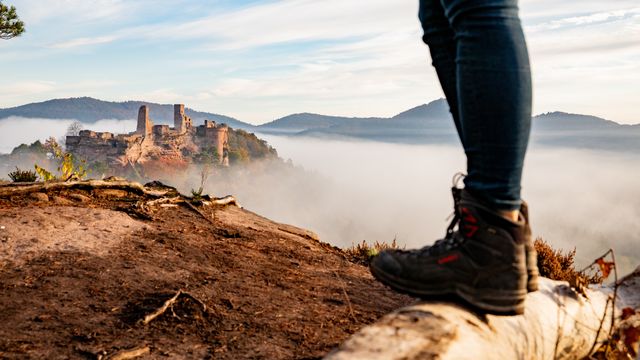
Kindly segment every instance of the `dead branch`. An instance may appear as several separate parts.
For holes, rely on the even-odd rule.
[[[220,198],[215,198],[207,201],[203,201],[203,204],[210,206],[211,205],[234,205],[240,208],[242,208],[242,207],[237,201],[234,196],[230,195]]]
[[[107,358],[107,359],[112,360],[124,360],[133,359],[147,354],[150,352],[150,348],[147,346],[143,346],[141,347],[135,348],[133,349],[120,351],[112,356],[108,357]]]
[[[357,321],[350,299],[346,290],[346,286],[344,282],[337,272],[337,271],[333,270],[334,275],[335,275],[338,280],[339,284],[340,282],[341,289],[346,300],[347,306],[348,304],[349,313],[352,319],[352,320]]]
[[[376,323],[362,329],[325,358],[331,360],[358,359],[444,359],[580,359],[591,355],[593,343],[602,344],[609,340],[609,330],[614,325],[613,332],[624,334],[634,331],[623,331],[622,326],[640,326],[640,266],[634,272],[617,283],[617,296],[613,302],[614,286],[592,286],[586,290],[586,297],[579,294],[565,282],[541,279],[539,291],[527,295],[525,314],[520,316],[497,316],[476,314],[465,307],[448,302],[423,302],[396,311],[384,317]],[[637,339],[620,339],[622,344],[632,343],[637,347]],[[616,320],[612,323],[612,314]]]
[[[162,306],[155,311],[145,316],[141,321],[143,325],[146,325],[161,315],[174,305],[178,301],[181,296],[186,297],[190,299],[200,305],[205,313],[208,311],[206,304],[195,296],[190,293],[186,292],[180,289],[173,297],[164,302]]]
[[[156,318],[164,313],[168,308],[174,304],[182,293],[180,289],[173,297],[166,301],[165,302],[162,306],[152,313],[145,316],[142,322],[145,325],[149,324],[152,321]]]
[[[141,205],[146,208],[164,204],[176,204],[185,201],[181,196],[178,196],[174,197],[165,197],[158,199],[145,202]]]

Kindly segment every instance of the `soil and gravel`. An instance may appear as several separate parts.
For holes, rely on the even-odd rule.
[[[149,200],[143,195],[127,191],[85,187],[0,196],[0,358],[38,358],[121,359],[137,355],[141,358],[194,359],[319,359],[357,330],[394,309],[412,303],[413,299],[391,292],[375,281],[364,266],[350,262],[341,250],[322,243],[312,232],[275,222],[235,206],[190,206],[179,204],[142,211],[136,204]],[[179,292],[183,291],[165,311],[145,325],[142,321]]]

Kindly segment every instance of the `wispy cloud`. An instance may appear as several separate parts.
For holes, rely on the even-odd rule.
[[[368,36],[401,29],[416,28],[417,24],[415,20],[416,6],[410,1],[392,2],[381,0],[369,0],[366,5],[356,1],[328,0],[320,2],[312,0],[292,0],[288,1],[278,1],[227,12],[213,14],[167,27],[162,25],[150,25],[127,30],[131,36],[141,36],[154,39],[205,39],[217,45],[216,49],[230,49],[247,48],[288,42],[351,38],[361,36]],[[386,20],[379,21],[383,13]]]
[[[97,37],[92,38],[88,37],[78,38],[62,42],[57,43],[50,45],[51,48],[62,49],[67,49],[91,45],[103,44],[113,42],[117,38],[114,36],[101,36]]]
[[[539,24],[528,28],[531,31],[543,31],[554,30],[569,27],[573,27],[617,21],[624,19],[630,19],[632,20],[640,18],[640,8],[632,8],[630,9],[624,9],[609,11],[597,12],[581,16],[572,16]]]

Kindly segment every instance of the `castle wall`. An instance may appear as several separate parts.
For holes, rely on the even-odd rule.
[[[227,152],[228,140],[228,126],[224,124],[218,125],[213,121],[205,120],[205,124],[196,128],[196,135],[198,144],[202,147],[207,147],[216,149],[220,163],[224,165],[228,165],[228,156]]]
[[[137,127],[136,134],[144,136],[148,136],[152,135],[153,122],[149,117],[149,109],[147,105],[144,105],[140,107],[138,114]]]
[[[168,125],[154,125],[153,128],[153,134],[158,137],[161,137],[166,135],[169,134],[170,130],[170,129]]]
[[[91,161],[108,162],[115,158],[124,154],[129,145],[128,142],[120,140],[111,133],[98,133],[91,131],[82,131],[79,136],[67,136],[65,143],[66,150],[80,159],[90,159]]]

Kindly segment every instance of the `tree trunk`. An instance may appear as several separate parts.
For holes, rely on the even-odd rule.
[[[627,342],[627,352],[637,357],[637,336],[640,326],[640,266],[634,272],[618,282],[617,295],[614,308],[608,301],[613,298],[614,286],[595,286],[586,290],[586,296],[578,294],[564,282],[540,279],[540,290],[527,295],[525,314],[520,316],[497,316],[477,314],[462,306],[443,302],[424,302],[400,309],[384,317],[374,324],[362,329],[325,358],[330,360],[355,359],[369,360],[418,359],[579,359],[592,355],[611,334],[618,334],[620,339],[616,344],[621,348]],[[612,327],[612,315],[616,318]]]

